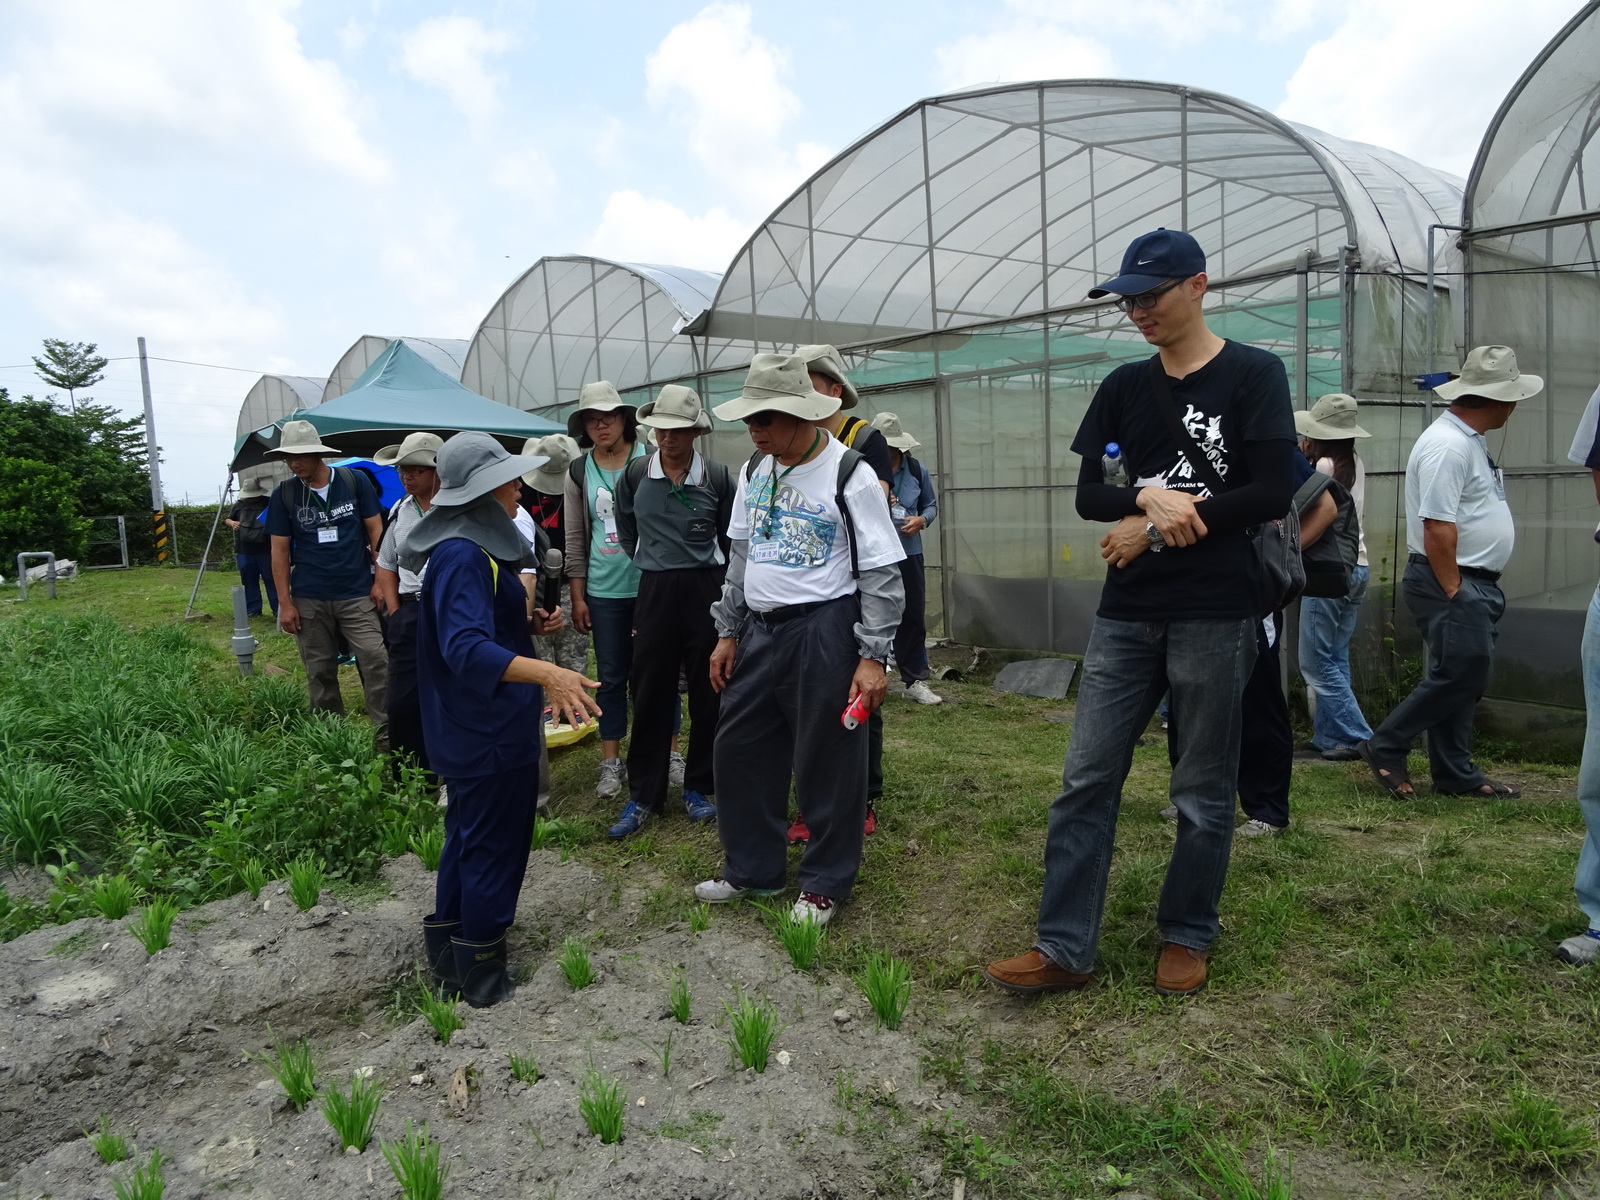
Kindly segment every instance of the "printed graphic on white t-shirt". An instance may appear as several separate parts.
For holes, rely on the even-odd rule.
[[[787,481],[777,484],[775,497],[772,474],[764,474],[752,481],[746,500],[751,533],[749,561],[796,569],[817,569],[826,565],[838,534],[838,522],[833,519],[826,504],[814,504],[799,490]]]
[[[594,512],[604,531],[604,536],[598,549],[599,553],[610,555],[623,553],[615,517],[615,506],[612,491],[603,485],[596,488],[594,500]]]

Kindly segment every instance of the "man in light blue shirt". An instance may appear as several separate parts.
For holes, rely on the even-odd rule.
[[[1407,464],[1406,485],[1408,561],[1401,589],[1428,651],[1427,673],[1419,686],[1388,715],[1370,739],[1356,747],[1382,785],[1403,798],[1415,795],[1405,762],[1415,737],[1427,734],[1433,790],[1442,794],[1515,797],[1517,789],[1486,777],[1471,757],[1474,710],[1490,679],[1497,625],[1506,603],[1498,582],[1514,548],[1515,533],[1502,473],[1490,454],[1483,434],[1504,427],[1517,402],[1542,392],[1542,379],[1518,371],[1514,352],[1505,346],[1483,346],[1472,350],[1459,376],[1434,390],[1451,405],[1416,441]]]

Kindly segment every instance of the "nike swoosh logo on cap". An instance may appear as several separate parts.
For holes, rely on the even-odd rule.
[[[1146,265],[1154,260],[1138,260],[1137,265]]]

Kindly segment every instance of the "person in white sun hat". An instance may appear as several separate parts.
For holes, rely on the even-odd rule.
[[[929,687],[930,669],[926,645],[926,585],[922,533],[937,519],[938,509],[932,481],[925,465],[910,453],[921,444],[904,429],[901,418],[893,412],[882,412],[873,417],[872,426],[885,436],[894,473],[891,485],[891,516],[897,527],[906,556],[900,567],[905,591],[905,606],[895,645],[895,660],[909,699],[925,705],[938,705],[944,700]]]
[[[545,464],[524,475],[519,507],[526,513],[534,528],[543,530],[552,547],[565,553],[564,493],[567,474],[571,464],[582,456],[576,439],[566,434],[556,433],[526,440],[523,455],[544,458]],[[574,671],[586,670],[589,640],[587,635],[572,627],[570,586],[564,570],[559,594],[563,625],[558,632],[547,637],[536,637],[535,642],[541,658]]]
[[[732,548],[726,581],[712,612],[719,639],[710,659],[711,683],[723,696],[713,763],[718,790],[718,831],[724,853],[723,873],[695,886],[701,902],[726,902],[750,894],[775,894],[785,886],[787,865],[786,817],[791,784],[811,834],[800,863],[795,918],[827,922],[852,890],[861,862],[866,808],[866,715],[880,706],[904,596],[898,563],[905,557],[875,473],[816,423],[838,410],[839,400],[815,391],[803,356],[755,355],[742,394],[714,410],[720,419],[745,422],[759,455],[739,472],[729,533]]]
[[[1407,464],[1405,482],[1408,558],[1401,589],[1429,653],[1425,678],[1357,748],[1381,785],[1404,799],[1416,795],[1405,764],[1416,737],[1426,734],[1433,789],[1440,794],[1514,798],[1521,794],[1515,786],[1488,778],[1472,759],[1473,712],[1491,677],[1497,626],[1506,606],[1498,581],[1515,547],[1514,519],[1506,499],[1504,475],[1492,457],[1485,434],[1504,427],[1518,403],[1543,391],[1542,378],[1519,372],[1514,351],[1507,346],[1479,346],[1470,352],[1459,376],[1433,390],[1450,405],[1415,442]]]

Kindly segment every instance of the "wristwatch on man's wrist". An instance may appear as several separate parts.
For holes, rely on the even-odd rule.
[[[1166,544],[1162,535],[1152,521],[1147,521],[1145,530],[1149,545],[1149,549],[1153,552],[1158,552],[1165,548]]]

